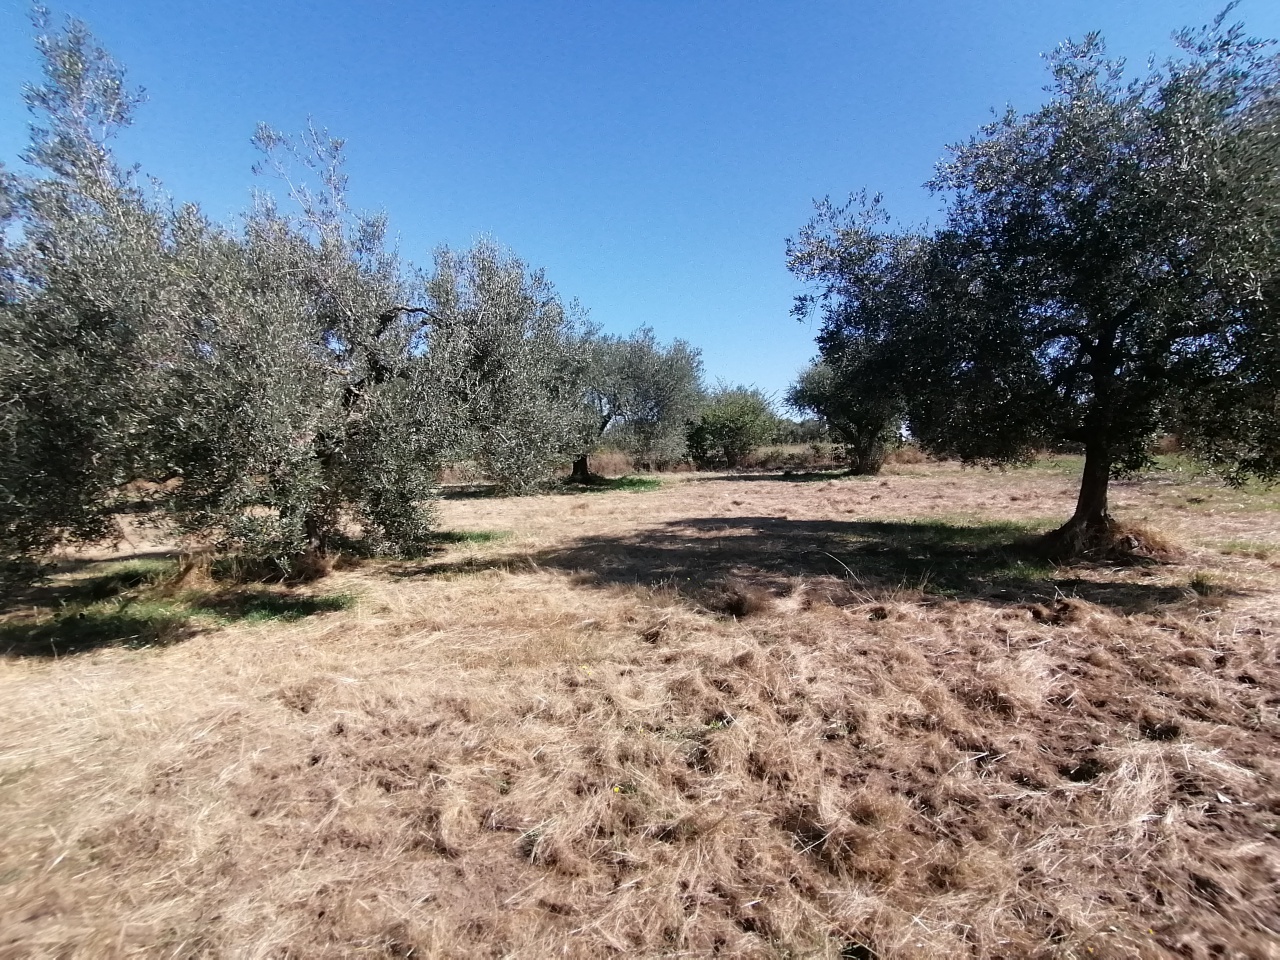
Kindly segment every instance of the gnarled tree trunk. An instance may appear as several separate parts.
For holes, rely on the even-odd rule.
[[[1111,520],[1108,510],[1108,495],[1111,466],[1110,457],[1101,444],[1094,443],[1087,446],[1076,510],[1068,525],[1086,529],[1105,529]]]
[[[854,476],[869,476],[879,474],[885,462],[888,451],[886,444],[876,438],[872,440],[846,444],[846,451],[850,464],[848,474]]]
[[[1065,524],[1047,535],[1045,539],[1046,550],[1053,557],[1063,559],[1092,556],[1105,557],[1117,552],[1113,543],[1115,526],[1108,509],[1108,491],[1112,464],[1110,451],[1104,443],[1088,441],[1075,512]]]
[[[572,470],[570,478],[570,481],[585,484],[590,483],[592,478],[589,467],[589,456],[585,454],[576,458],[573,462]]]

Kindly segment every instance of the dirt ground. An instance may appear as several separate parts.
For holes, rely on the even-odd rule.
[[[1183,470],[1161,470],[1114,487],[1115,514],[1157,530],[1184,550],[1177,563],[1052,567],[1010,544],[1062,521],[1072,510],[1076,463],[1059,461],[1003,474],[936,464],[894,467],[883,477],[680,475],[651,491],[444,500],[440,553],[414,562],[365,563],[298,590],[267,586],[152,642],[59,646],[51,627],[94,612],[56,604],[113,568],[96,553],[77,559],[50,591],[10,604],[0,651],[0,958],[231,957],[241,958],[454,957],[1203,958],[1280,956],[1280,494],[1227,488]],[[123,583],[114,611],[193,601],[189,586]],[[120,556],[157,548],[139,532]]]

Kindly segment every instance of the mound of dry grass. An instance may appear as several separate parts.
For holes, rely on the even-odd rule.
[[[705,581],[675,580],[662,553],[632,585],[591,566],[571,545],[612,532],[628,545],[658,524],[695,515],[788,516],[800,524],[870,503],[866,486],[714,481],[673,485],[651,494],[448,504],[455,523],[518,531],[502,544],[457,542],[439,561],[333,573],[332,587],[362,594],[360,605],[288,623],[236,624],[159,651],[108,651],[61,662],[10,660],[0,672],[0,831],[0,956],[518,957],[679,956],[786,957],[1268,957],[1280,952],[1277,582],[1268,567],[1202,567],[1233,590],[1208,603],[1179,568],[1079,568],[1055,580],[1176,581],[1154,606],[1124,607],[1114,591],[1007,596],[887,588],[812,569],[783,583],[747,553],[735,553],[732,576],[710,561],[720,542],[745,539],[733,523],[707,534]],[[915,507],[991,494],[988,477],[955,488],[944,474],[904,479]]]
[[[1160,531],[1139,523],[1108,520],[1107,524],[1097,527],[1083,527],[1068,524],[1040,538],[1035,547],[1047,558],[1061,562],[1089,561],[1127,564],[1153,562],[1171,562],[1185,558],[1185,552]]]
[[[768,589],[738,578],[732,578],[710,585],[704,592],[704,602],[707,609],[738,619],[759,615],[770,609],[774,598]]]

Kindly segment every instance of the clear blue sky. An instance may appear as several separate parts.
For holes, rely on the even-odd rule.
[[[53,7],[83,18],[151,98],[118,148],[182,200],[197,200],[219,219],[245,207],[252,187],[250,136],[258,120],[296,131],[309,115],[348,140],[353,194],[357,207],[387,210],[406,256],[425,264],[438,244],[464,245],[488,233],[546,271],[566,297],[577,298],[612,333],[650,324],[662,338],[683,337],[702,347],[710,375],[781,391],[812,353],[813,328],[787,316],[797,285],[784,268],[784,240],[808,218],[813,198],[866,188],[884,193],[893,214],[906,221],[933,217],[937,204],[922,188],[945,144],[963,139],[1003,104],[1029,109],[1040,101],[1046,75],[1039,55],[1065,38],[1100,28],[1114,51],[1136,61],[1168,53],[1174,28],[1205,23],[1222,7],[1220,0],[992,0],[704,2],[477,2],[466,0],[73,0]],[[37,76],[24,0],[0,0],[0,158],[12,163],[25,141],[26,117],[19,84]],[[1235,12],[1256,35],[1280,36],[1280,2],[1247,0]]]

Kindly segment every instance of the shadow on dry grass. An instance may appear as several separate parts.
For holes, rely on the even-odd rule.
[[[577,482],[568,477],[558,479],[533,492],[546,495],[567,495],[596,494],[616,492],[651,492],[661,488],[663,481],[656,476],[625,475],[616,477],[594,476],[589,483]],[[503,492],[497,484],[485,482],[463,484],[450,484],[441,488],[441,498],[448,500],[462,500],[512,497],[517,495]]]
[[[1221,566],[1051,567],[1018,545],[1045,523],[974,523],[963,515],[874,520],[841,513],[821,487],[757,484],[748,518],[717,518],[722,490],[688,498],[678,521],[662,498],[619,498],[600,511],[544,501],[456,511],[438,552],[418,562],[382,562],[341,581],[368,586],[368,609],[296,631],[273,624],[109,663],[82,657],[55,670],[13,668],[0,813],[0,925],[17,955],[166,955],[182,944],[226,956],[655,956],[793,958],[1195,958],[1272,956],[1280,907],[1271,852],[1280,829],[1275,581]],[[202,594],[139,582],[143,568],[77,570],[87,606],[141,617],[145,599],[198,603],[231,585],[201,581]],[[237,609],[199,615],[290,620],[313,593],[247,585]],[[510,544],[464,530],[500,521],[516,533]],[[1249,583],[1249,601],[1217,606],[1231,583]]]
[[[176,568],[172,561],[149,559],[105,564],[98,575],[37,587],[40,602],[0,623],[0,657],[55,658],[105,648],[139,648],[164,646],[186,639],[203,628],[233,623],[294,622],[311,616],[350,608],[356,601],[350,594],[308,594],[282,589],[238,587],[209,590],[175,589],[170,584]]]
[[[166,549],[138,550],[113,562],[85,558],[63,559],[51,565],[49,572],[58,578],[93,571],[97,573],[71,579],[39,579],[32,583],[10,584],[0,596],[0,614],[31,607],[55,607],[88,602],[116,595],[122,591],[153,582],[175,571],[178,551]]]
[[[739,579],[780,596],[789,593],[796,579],[832,578],[867,601],[908,590],[934,597],[1016,605],[1075,597],[1123,613],[1144,612],[1188,599],[1187,591],[1178,586],[1132,578],[1120,581],[1088,579],[1082,567],[1056,567],[1036,554],[1037,526],[1011,522],[964,524],[930,520],[862,521],[797,520],[774,517],[717,517],[678,520],[625,535],[588,536],[552,549],[528,555],[479,557],[403,569],[399,576],[472,573],[487,569],[554,568],[577,574],[583,584],[667,587],[698,601],[727,580]]]
[[[855,475],[850,474],[847,469],[833,469],[829,470],[804,470],[796,471],[790,470],[755,472],[730,472],[725,475],[717,475],[693,478],[688,482],[697,483],[722,482],[727,479],[735,481],[764,481],[798,483],[806,483],[850,479],[856,479]],[[867,480],[880,478],[863,477]]]

